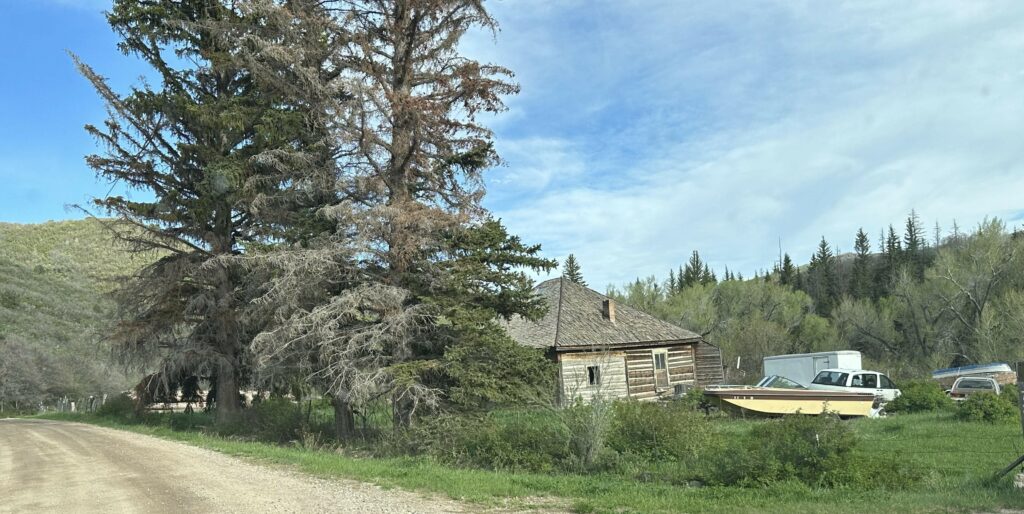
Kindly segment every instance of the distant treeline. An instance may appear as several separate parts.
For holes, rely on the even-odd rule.
[[[762,357],[775,354],[841,349],[860,350],[872,365],[906,377],[918,377],[935,368],[974,362],[1016,361],[1024,357],[1024,259],[1022,255],[1023,236],[995,218],[981,222],[973,231],[963,232],[956,226],[944,235],[937,224],[928,236],[916,212],[907,217],[902,236],[891,226],[882,233],[874,253],[867,233],[861,228],[854,236],[854,254],[836,255],[824,237],[807,265],[798,267],[786,253],[771,271],[746,279],[727,270],[720,281],[695,250],[688,262],[662,281],[652,276],[609,291],[612,295],[665,319],[700,332],[723,349],[733,380],[751,380],[760,375]]]

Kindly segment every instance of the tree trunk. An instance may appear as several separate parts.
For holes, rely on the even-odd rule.
[[[235,368],[228,364],[222,364],[217,375],[216,394],[216,418],[219,423],[227,420],[236,414],[241,411],[242,406],[239,393],[239,386]]]
[[[393,398],[392,404],[393,408],[393,424],[396,429],[409,427],[412,425],[415,407],[414,401],[404,396]]]
[[[353,409],[351,403],[337,396],[333,396],[331,402],[334,409],[334,420],[336,435],[339,441],[348,441],[355,435],[355,426]]]

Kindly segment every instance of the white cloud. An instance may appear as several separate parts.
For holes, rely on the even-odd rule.
[[[490,60],[508,64],[518,72],[525,94],[512,104],[520,115],[498,128],[509,165],[489,183],[498,199],[493,207],[512,229],[556,257],[576,252],[592,285],[599,287],[654,273],[661,276],[698,248],[709,261],[748,273],[771,265],[781,243],[799,262],[807,259],[820,236],[849,251],[856,228],[863,226],[873,238],[884,225],[898,225],[913,207],[931,224],[937,218],[946,228],[955,217],[964,228],[987,216],[1018,217],[1024,208],[1024,146],[1019,139],[1024,130],[1024,4],[1013,2],[864,2],[759,2],[752,4],[611,3],[587,4],[588,16],[576,17],[582,6],[534,12],[502,3],[496,13],[504,26]]]

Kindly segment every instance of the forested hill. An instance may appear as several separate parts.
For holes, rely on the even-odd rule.
[[[126,380],[110,362],[102,339],[110,323],[114,303],[108,296],[116,277],[130,273],[144,265],[147,259],[129,254],[115,244],[107,230],[96,220],[77,220],[26,225],[0,223],[0,400],[7,404],[43,401],[64,395],[79,396],[121,390],[127,385]]]

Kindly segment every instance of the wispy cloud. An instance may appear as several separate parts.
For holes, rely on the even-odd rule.
[[[890,223],[899,224],[912,207],[928,219],[971,225],[988,214],[1017,220],[1024,205],[1024,147],[1019,141],[1024,126],[1024,38],[1024,5],[1016,2],[759,2],[751,3],[601,2],[530,10],[517,1],[491,5],[504,28],[496,44],[482,40],[470,44],[491,60],[508,64],[518,72],[525,93],[510,103],[517,115],[497,126],[509,167],[492,175],[489,205],[526,239],[541,242],[553,257],[576,252],[591,283],[601,286],[664,271],[681,263],[694,248],[715,263],[748,273],[771,265],[780,245],[802,262],[822,235],[848,251],[855,231],[862,225],[872,234]]]

